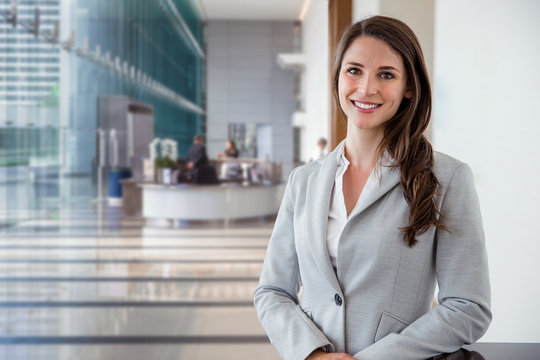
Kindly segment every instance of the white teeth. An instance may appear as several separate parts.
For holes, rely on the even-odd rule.
[[[356,106],[362,109],[371,109],[375,108],[379,106],[378,104],[365,104],[355,101],[354,102],[355,106]]]

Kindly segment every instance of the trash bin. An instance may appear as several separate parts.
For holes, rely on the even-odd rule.
[[[131,172],[129,168],[118,167],[114,167],[109,170],[108,183],[109,195],[108,200],[110,206],[122,206],[122,186],[119,180],[130,178],[131,176]]]

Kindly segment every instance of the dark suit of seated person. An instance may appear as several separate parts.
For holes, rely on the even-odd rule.
[[[188,151],[187,161],[188,159],[187,167],[190,171],[191,180],[193,184],[215,184],[219,183],[215,169],[210,165],[205,147],[201,136],[198,135],[194,137],[194,143]]]

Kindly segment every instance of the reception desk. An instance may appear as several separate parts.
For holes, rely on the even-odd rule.
[[[245,185],[233,183],[226,183],[217,185],[203,185],[183,184],[173,185],[151,184],[138,184],[142,189],[142,214],[145,219],[185,220],[224,220],[257,217],[277,214],[284,190],[284,184],[261,185]]]
[[[477,343],[466,346],[458,351],[450,354],[444,354],[428,359],[429,360],[540,360],[540,344],[536,343]]]

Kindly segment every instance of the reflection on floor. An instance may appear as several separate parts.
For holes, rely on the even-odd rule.
[[[10,219],[24,219],[0,229],[0,359],[254,359],[279,359],[278,355],[269,343],[256,317],[252,304],[252,293],[257,283],[273,223],[271,219],[233,222],[226,225],[222,222],[179,224],[174,228],[160,229],[149,226],[141,218],[125,218],[120,210],[85,202],[87,204],[29,217],[10,208]]]

